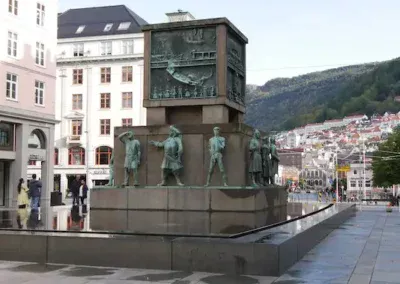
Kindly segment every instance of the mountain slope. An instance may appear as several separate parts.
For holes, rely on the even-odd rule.
[[[259,87],[249,86],[247,89],[247,110],[245,120],[248,124],[266,131],[271,130],[278,130],[289,129],[309,123],[321,121],[327,119],[339,117],[357,111],[363,112],[365,108],[357,108],[353,106],[357,102],[352,102],[351,108],[347,103],[347,100],[362,94],[362,88],[355,83],[362,79],[363,84],[369,85],[374,82],[372,74],[386,63],[374,63],[370,64],[357,65],[344,67],[317,72],[291,78],[280,78],[268,81],[265,85]],[[337,98],[343,100],[342,104],[337,102]],[[357,85],[359,89],[355,89]]]

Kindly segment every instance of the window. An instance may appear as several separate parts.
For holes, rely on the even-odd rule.
[[[108,25],[107,23],[104,29],[104,32],[106,32],[110,31],[113,25],[112,23],[108,23]]]
[[[35,81],[35,104],[40,105],[44,105],[44,84],[45,86],[44,82],[39,81]]]
[[[362,187],[363,185],[363,181],[358,181],[358,187]]]
[[[101,83],[110,83],[111,81],[111,68],[109,67],[105,67],[107,68],[101,68]]]
[[[103,109],[110,109],[111,105],[111,94],[109,93],[101,93],[100,96],[100,108]]]
[[[78,136],[82,135],[82,120],[72,120],[72,135],[74,136]]]
[[[112,42],[108,41],[106,42],[101,42],[101,55],[111,55],[112,53]]]
[[[122,121],[122,126],[125,127],[132,126],[132,118],[123,118]]]
[[[123,66],[122,69],[122,82],[132,82],[133,71],[132,66]]]
[[[96,165],[107,165],[110,163],[112,152],[112,148],[111,148],[107,146],[101,146],[97,148],[96,149]]]
[[[40,43],[41,42],[36,42],[36,61],[35,61],[37,65],[43,66],[45,65],[44,60],[44,53],[45,47],[44,49],[44,44]]]
[[[7,53],[8,55],[13,57],[17,57],[17,53],[18,45],[17,47],[18,39],[18,35],[15,33],[9,31],[8,34],[8,44]]]
[[[355,170],[353,171],[354,175],[357,175],[357,170]]]
[[[28,160],[28,165],[32,166],[36,166],[36,160]]]
[[[9,10],[8,8],[9,13],[16,15],[18,15],[18,0],[9,0]]]
[[[365,187],[371,187],[371,181],[367,180],[365,183]]]
[[[82,25],[78,27],[76,31],[76,34],[78,34],[82,33],[85,27],[85,25]]]
[[[356,186],[356,182],[355,181],[351,181],[350,183],[350,187],[351,187],[355,188]]]
[[[39,3],[37,3],[37,17],[36,21],[37,25],[42,26],[44,26],[45,8],[45,6]]]
[[[126,40],[122,42],[122,53],[125,54],[133,54],[134,42],[131,40]]]
[[[73,47],[73,56],[76,57],[80,57],[84,56],[84,44],[82,43],[78,43],[80,44],[74,44]]]
[[[123,92],[122,95],[122,108],[132,108],[132,92]]]
[[[0,124],[0,147],[9,147],[11,143],[10,138],[12,137],[11,134],[11,127],[9,124],[1,123]]]
[[[54,165],[58,165],[59,163],[59,152],[58,148],[55,148],[54,151]]]
[[[72,109],[75,110],[82,110],[82,94],[73,94],[72,97]]]
[[[131,23],[132,22],[123,22],[122,24],[121,22],[118,28],[118,30],[126,30],[130,27]]]
[[[111,127],[110,123],[110,119],[101,119],[100,122],[100,134],[103,135],[110,135],[110,131]]]
[[[17,100],[17,75],[9,73],[7,73],[6,79],[6,97],[9,99]]]
[[[85,151],[83,148],[79,147],[74,147],[69,149],[69,159],[68,161],[69,165],[84,165],[85,163]]]
[[[73,72],[73,84],[82,84],[83,82],[83,69],[74,69]]]

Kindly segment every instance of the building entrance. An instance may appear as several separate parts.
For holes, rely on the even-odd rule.
[[[4,161],[0,161],[0,206],[5,206],[6,199],[6,195],[9,187],[8,185],[9,179],[9,162]]]

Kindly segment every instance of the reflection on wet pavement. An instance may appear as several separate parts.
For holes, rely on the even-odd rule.
[[[26,209],[0,211],[0,229],[42,230],[51,231],[88,232],[97,232],[112,233],[116,232],[150,234],[172,234],[205,235],[230,235],[262,227],[295,218],[323,208],[327,204],[312,204],[290,203],[285,207],[276,208],[271,210],[252,213],[244,212],[221,212],[171,211],[103,210],[90,209],[90,205],[76,206],[59,206],[55,207],[43,206],[39,212]]]

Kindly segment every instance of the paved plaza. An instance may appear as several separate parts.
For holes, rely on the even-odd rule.
[[[238,276],[230,276],[199,272],[194,273],[134,269],[124,269],[84,267],[53,265],[44,266],[33,264],[10,262],[0,262],[0,283],[55,283],[60,284],[64,283],[73,284],[83,283],[138,284],[160,283],[179,284],[258,284],[277,283],[284,284],[307,283],[313,284],[322,283],[352,283],[367,284],[400,283],[400,244],[398,240],[400,235],[400,214],[396,208],[393,213],[386,213],[383,207],[374,208],[370,207],[357,212],[356,216],[345,223],[333,232],[284,275],[277,279],[272,277]]]

